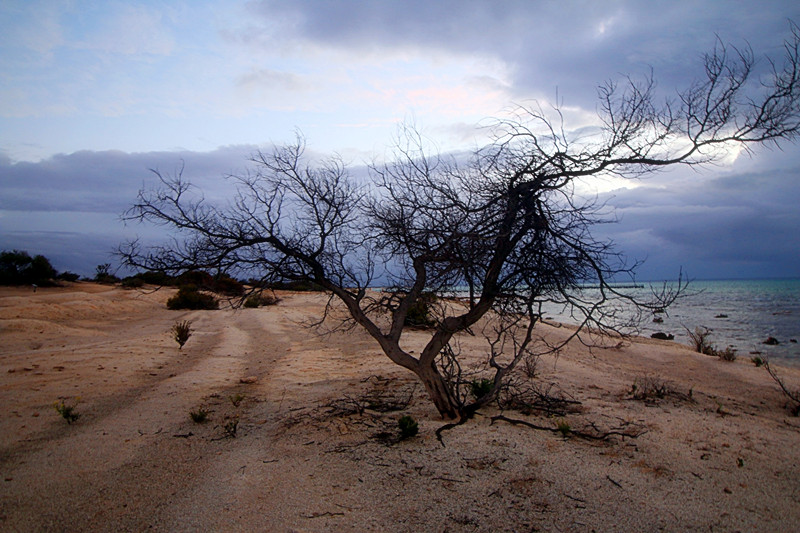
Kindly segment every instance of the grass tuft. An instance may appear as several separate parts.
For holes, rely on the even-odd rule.
[[[174,339],[179,345],[179,351],[183,347],[190,337],[192,333],[191,322],[187,320],[185,321],[179,321],[174,324],[171,330]]]

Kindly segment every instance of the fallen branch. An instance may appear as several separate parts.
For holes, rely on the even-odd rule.
[[[503,421],[515,425],[522,425],[533,429],[552,432],[566,436],[573,436],[588,440],[596,440],[600,441],[605,440],[612,436],[616,436],[636,438],[647,432],[646,430],[637,428],[632,429],[620,428],[613,428],[606,431],[602,431],[593,424],[589,424],[593,431],[566,429],[560,427],[542,426],[523,420],[509,418],[503,415],[497,415],[491,418],[491,423],[498,421]]]

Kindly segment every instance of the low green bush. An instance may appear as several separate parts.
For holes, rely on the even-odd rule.
[[[470,390],[472,394],[476,399],[480,399],[489,394],[494,390],[494,381],[491,379],[485,378],[477,380],[473,380],[470,384]]]
[[[192,310],[213,310],[218,309],[219,305],[218,301],[211,295],[199,292],[196,286],[192,285],[182,285],[179,289],[177,294],[167,300],[167,308],[173,310],[187,309]]]
[[[411,416],[405,415],[398,420],[398,425],[400,430],[401,436],[401,440],[409,438],[417,435],[418,431],[418,424]]]

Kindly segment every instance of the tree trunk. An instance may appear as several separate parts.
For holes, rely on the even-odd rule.
[[[450,388],[435,366],[431,365],[420,365],[415,371],[422,382],[431,400],[434,404],[442,417],[452,420],[461,418],[461,412],[457,403],[453,397]]]

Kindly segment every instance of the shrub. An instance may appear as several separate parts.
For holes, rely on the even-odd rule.
[[[64,271],[56,276],[56,279],[63,281],[72,282],[77,282],[81,275],[68,271]]]
[[[174,340],[179,344],[179,350],[182,349],[183,345],[187,342],[191,335],[192,330],[191,327],[191,322],[187,320],[188,321],[182,321],[176,322],[173,326],[171,331],[173,335]]]
[[[246,308],[256,308],[262,306],[268,306],[275,305],[281,300],[273,295],[261,293],[255,293],[251,295],[244,301],[243,306]]]
[[[213,277],[209,274],[203,271],[193,270],[188,270],[176,278],[180,286],[187,285],[204,288],[210,286],[213,281]]]
[[[556,422],[556,428],[564,437],[568,437],[571,432],[571,427],[569,423],[563,418],[559,418]]]
[[[405,320],[405,325],[415,327],[431,327],[436,325],[436,320],[432,317],[431,308],[437,298],[431,293],[427,293],[421,295],[409,308]]]
[[[241,296],[245,290],[243,285],[238,281],[224,274],[219,274],[215,276],[203,271],[195,270],[190,270],[180,275],[177,279],[180,285],[192,285],[200,289],[221,294],[228,296]]]
[[[124,288],[129,289],[140,288],[144,286],[144,282],[141,278],[134,276],[130,277],[127,277],[122,280],[121,285]]]
[[[81,415],[75,411],[78,401],[76,398],[75,403],[69,405],[63,400],[55,402],[53,406],[54,408],[67,422],[69,424],[76,421]]]
[[[405,415],[398,420],[398,424],[400,431],[402,440],[415,436],[418,432],[418,424],[411,416]]]
[[[244,286],[238,281],[226,275],[221,275],[213,280],[208,288],[214,292],[228,296],[240,296],[244,294],[245,290]]]
[[[115,283],[120,281],[118,277],[110,273],[111,263],[104,263],[96,266],[96,271],[95,276],[93,280],[99,283]]]
[[[685,328],[693,344],[694,349],[699,353],[710,355],[714,355],[714,348],[709,339],[712,333],[710,329],[703,326],[695,328],[694,333],[687,328]]]
[[[190,417],[194,423],[202,423],[208,420],[209,411],[202,407],[201,407],[196,411],[190,411]]]
[[[720,350],[712,349],[714,355],[718,356],[722,360],[731,362],[735,361],[737,357],[736,350],[731,346],[727,346],[724,350]]]
[[[14,250],[0,252],[0,285],[28,285],[33,284],[44,286],[53,284],[51,280],[56,277],[56,271],[52,266],[47,258],[41,255],[37,255],[32,257],[25,251]]]
[[[755,356],[751,357],[751,362],[757,367],[762,367],[765,361],[760,355],[753,355]]]
[[[238,416],[237,416],[227,421],[223,427],[226,437],[233,438],[237,436],[238,423],[239,421]]]
[[[240,393],[237,393],[234,395],[229,396],[229,399],[234,407],[238,407],[241,402],[245,397],[246,396]]]
[[[211,310],[218,309],[219,305],[217,300],[213,296],[199,292],[196,286],[192,285],[182,285],[179,289],[178,293],[167,300],[167,309],[178,310],[182,309],[197,310]]]
[[[470,384],[470,390],[472,394],[476,399],[480,399],[486,396],[491,393],[494,389],[494,381],[491,379],[484,378],[477,380],[473,380]]]
[[[134,277],[141,279],[144,283],[153,285],[164,286],[169,286],[177,284],[177,279],[169,275],[162,271],[145,271],[147,272],[137,273]]]
[[[654,376],[643,376],[635,380],[629,393],[632,399],[646,401],[654,399],[662,399],[672,392],[669,382]]]

